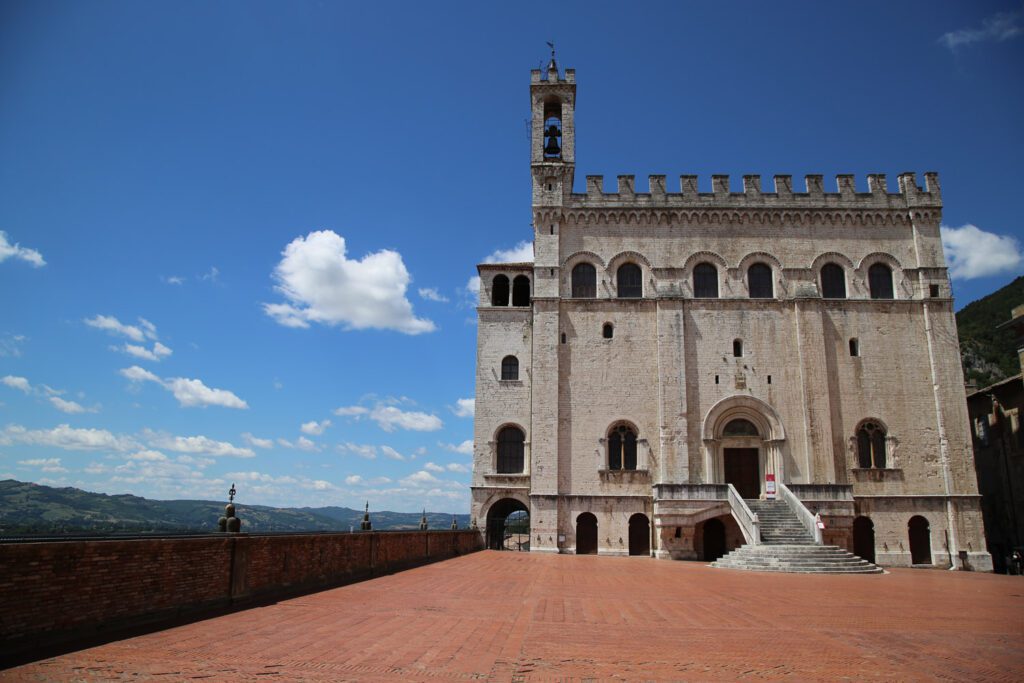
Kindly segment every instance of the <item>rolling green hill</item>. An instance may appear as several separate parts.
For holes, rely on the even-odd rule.
[[[969,304],[956,314],[965,379],[975,382],[978,387],[983,387],[1019,373],[1020,367],[1016,350],[1016,338],[1011,329],[996,329],[1001,324],[1009,320],[1013,308],[1024,303],[1024,275],[995,292]]]
[[[193,500],[157,501],[130,495],[110,495],[93,493],[74,488],[56,488],[13,480],[0,481],[0,535],[79,533],[216,531],[218,518],[223,514],[224,502]],[[312,508],[282,508],[237,504],[237,514],[242,520],[242,530],[252,532],[275,531],[348,531],[350,527],[359,528],[364,511],[338,507]],[[422,513],[371,512],[373,529],[418,529]],[[442,513],[427,513],[429,528],[446,529],[450,527],[453,515]],[[454,515],[462,529],[468,527],[469,515]]]

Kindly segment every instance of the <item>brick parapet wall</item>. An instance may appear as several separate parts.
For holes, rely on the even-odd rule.
[[[203,613],[339,585],[480,550],[483,544],[478,530],[457,531],[374,532],[349,534],[221,535],[174,538],[81,540],[23,543],[0,543],[0,657],[46,645],[99,636],[129,627],[153,625]]]

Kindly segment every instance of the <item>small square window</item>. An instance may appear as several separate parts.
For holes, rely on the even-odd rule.
[[[930,298],[938,298],[940,294],[940,290],[939,285],[935,284],[929,284],[929,294]]]

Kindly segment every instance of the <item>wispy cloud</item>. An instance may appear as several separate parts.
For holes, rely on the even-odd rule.
[[[0,380],[0,382],[11,388],[19,390],[27,394],[31,393],[32,390],[31,385],[28,380],[24,377],[7,375]]]
[[[949,263],[951,278],[963,280],[990,276],[1002,273],[1020,271],[1022,263],[1022,256],[1019,243],[1013,236],[1001,235],[985,231],[972,224],[967,224],[958,228],[944,226],[940,227],[942,244]]]
[[[153,373],[137,365],[120,370],[120,374],[133,382],[138,383],[147,381],[155,383],[172,393],[182,407],[197,407],[218,406],[237,409],[248,409],[248,404],[232,392],[227,390],[208,387],[201,380],[178,377],[162,379]]]
[[[11,244],[5,231],[0,231],[0,263],[12,258],[24,261],[37,268],[47,264],[38,250],[24,247],[17,243]]]
[[[122,336],[139,343],[149,340],[156,340],[156,327],[144,318],[138,318],[139,325],[124,324],[113,316],[97,315],[92,318],[84,320],[85,324],[91,327],[102,330],[117,336]]]
[[[446,303],[450,300],[441,294],[440,293],[437,288],[419,288],[418,291],[419,296],[423,299],[441,303]]]
[[[1008,40],[1024,35],[1024,30],[1021,25],[1022,11],[997,13],[982,20],[981,26],[961,29],[945,33],[939,38],[939,42],[952,51],[960,47],[986,42],[1000,42]]]
[[[466,440],[457,445],[448,443],[438,443],[439,446],[448,451],[465,455],[472,455],[473,451],[473,440]]]
[[[316,436],[322,435],[327,428],[331,426],[331,421],[328,419],[320,421],[312,421],[304,423],[300,426],[300,431],[305,434]]]

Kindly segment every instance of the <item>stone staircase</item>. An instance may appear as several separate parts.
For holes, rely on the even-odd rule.
[[[836,546],[824,546],[815,544],[813,538],[786,503],[780,500],[771,501],[745,500],[747,506],[758,516],[762,543],[758,545],[744,545],[712,563],[712,567],[759,571],[810,573],[851,573],[870,574],[883,573],[882,569]]]

